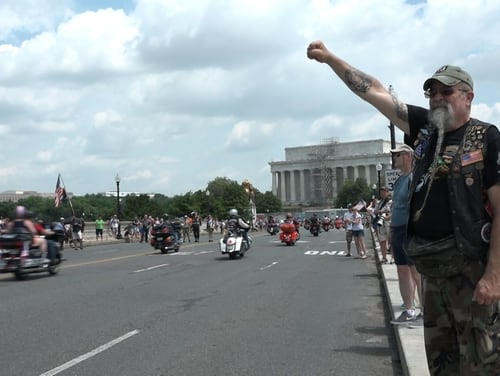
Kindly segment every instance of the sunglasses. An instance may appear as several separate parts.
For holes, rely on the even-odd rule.
[[[451,96],[456,91],[469,92],[469,90],[463,89],[455,89],[451,87],[442,87],[438,89],[434,88],[430,88],[424,91],[424,95],[427,99],[435,97],[438,93],[445,97]]]

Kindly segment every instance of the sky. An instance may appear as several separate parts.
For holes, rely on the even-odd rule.
[[[332,137],[341,142],[389,138],[388,121],[373,108],[350,92],[326,65],[307,59],[306,48],[311,41],[320,39],[335,53],[359,69],[376,77],[386,86],[392,85],[403,102],[427,107],[421,84],[444,64],[459,65],[471,73],[476,88],[471,116],[497,125],[500,112],[500,47],[500,2],[496,0],[406,0],[106,0],[1,0],[0,8],[0,191],[17,190],[54,191],[57,177],[61,173],[67,190],[77,195],[116,191],[115,175],[119,173],[121,192],[157,193],[172,196],[206,189],[208,183],[219,176],[240,182],[247,178],[261,192],[271,191],[272,183],[269,162],[285,160],[285,148],[319,144]],[[402,141],[402,132],[396,131],[396,141]]]

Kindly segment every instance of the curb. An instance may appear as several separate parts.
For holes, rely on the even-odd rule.
[[[388,324],[393,326],[395,335],[398,345],[401,365],[405,376],[430,376],[427,364],[425,349],[423,327],[417,328],[410,328],[404,325],[394,325]],[[372,228],[369,229],[372,236],[373,248],[378,272],[382,279],[392,317],[397,318],[403,311],[401,307],[402,299],[400,294],[397,270],[395,264],[382,264],[379,252],[380,247]]]

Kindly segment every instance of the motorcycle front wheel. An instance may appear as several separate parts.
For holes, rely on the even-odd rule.
[[[26,278],[26,274],[24,273],[20,270],[16,270],[14,273],[17,280],[25,280]]]

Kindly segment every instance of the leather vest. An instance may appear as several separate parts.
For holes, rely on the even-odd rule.
[[[492,125],[471,118],[460,145],[447,145],[447,149],[456,147],[456,152],[453,157],[447,177],[447,181],[453,231],[458,249],[468,258],[486,260],[489,238],[489,231],[491,227],[491,219],[486,210],[487,198],[483,185],[484,158],[486,154],[486,131]],[[421,176],[425,173],[429,160],[425,158],[415,165],[414,176],[409,195],[410,200]],[[429,137],[419,138],[425,142],[431,142],[432,137],[436,138],[436,133],[428,132]],[[431,159],[434,155],[427,155]]]

